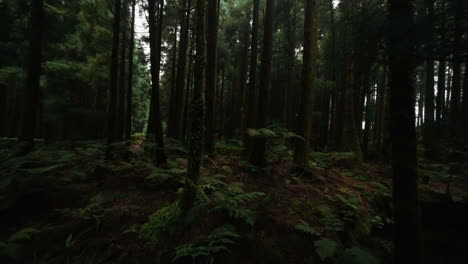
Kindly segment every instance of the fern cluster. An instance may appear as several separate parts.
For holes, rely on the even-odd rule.
[[[198,203],[205,206],[208,206],[208,211],[210,212],[222,211],[227,213],[231,218],[240,219],[250,225],[254,225],[253,212],[254,211],[240,207],[244,205],[249,201],[264,195],[262,192],[244,192],[240,183],[226,183],[220,179],[223,175],[213,175],[215,176],[202,178],[199,189]]]
[[[230,225],[225,225],[221,227],[216,229],[212,233],[205,237],[193,243],[185,244],[178,246],[175,250],[175,256],[174,260],[185,257],[190,257],[194,258],[199,257],[208,257],[212,259],[216,253],[223,251],[228,251],[227,245],[234,244],[234,240],[240,236],[236,231],[234,226]]]
[[[182,211],[180,207],[178,201],[160,209],[149,217],[149,221],[142,225],[139,233],[140,237],[146,240],[151,245],[155,245],[159,242],[163,235],[171,232],[176,225],[181,219]]]

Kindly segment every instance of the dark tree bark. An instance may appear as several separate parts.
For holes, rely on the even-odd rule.
[[[164,138],[162,124],[162,119],[160,101],[160,83],[161,48],[164,2],[163,0],[159,0],[158,21],[156,21],[156,0],[149,0],[148,6],[149,18],[150,52],[151,74],[151,83],[152,87],[151,96],[150,110],[148,124],[148,138],[155,143],[154,157],[153,158],[157,165],[164,166],[166,165],[166,158],[164,148]]]
[[[439,124],[443,117],[443,111],[445,107],[445,99],[446,77],[446,63],[445,58],[446,60],[445,51],[442,55],[444,60],[439,61],[438,70],[437,94],[436,101],[436,122]],[[446,34],[445,30],[446,20],[445,12],[441,13],[443,17],[441,24],[441,43],[445,43],[446,39]],[[445,11],[445,3],[443,0],[441,3],[441,8]],[[440,128],[440,123],[439,126]]]
[[[298,127],[297,134],[301,136],[304,140],[296,139],[294,155],[294,160],[299,163],[305,165],[308,159],[307,156],[310,145],[311,138],[312,106],[314,102],[313,98],[314,94],[314,86],[317,64],[318,48],[317,44],[318,38],[318,18],[319,0],[306,0],[304,30],[304,45],[303,58],[302,81],[301,97],[298,121]]]
[[[124,0],[123,3],[122,17],[121,20],[122,35],[120,47],[120,63],[118,87],[118,99],[117,108],[116,127],[117,141],[122,141],[124,137],[124,129],[125,121],[124,123],[125,111],[124,105],[125,103],[125,95],[126,59],[127,37],[127,28],[128,6],[128,1]]]
[[[214,123],[215,119],[214,113],[215,107],[215,94],[217,82],[217,50],[218,22],[218,0],[208,0],[207,17],[207,57],[206,80],[206,91],[205,95],[206,103],[206,118],[205,122],[206,126],[205,135],[205,152],[209,155],[214,154],[215,148],[215,127]]]
[[[412,0],[389,0],[389,59],[390,81],[390,129],[392,145],[393,193],[395,231],[394,244],[395,263],[419,263],[420,227],[418,193],[418,179],[416,153],[415,109],[414,86],[412,78],[413,74],[413,61],[412,57],[414,41],[413,10]]]
[[[364,160],[368,160],[369,156],[369,143],[371,130],[372,110],[373,92],[371,88],[371,84],[369,78],[369,74],[371,73],[366,73],[363,82],[363,89],[365,92],[366,97],[365,104],[365,117],[364,122],[365,120],[365,125],[363,135],[363,142],[362,146],[363,156]]]
[[[109,113],[108,136],[108,141],[109,147],[107,151],[107,157],[110,158],[110,145],[117,140],[117,132],[116,128],[117,116],[118,82],[118,68],[119,64],[118,57],[118,52],[120,33],[121,11],[121,0],[115,0],[114,16],[113,27],[113,36],[112,45],[111,62],[110,85],[110,98]]]
[[[465,145],[468,144],[468,62],[465,62],[464,78],[463,89],[463,99],[462,106],[463,120],[462,125],[463,123],[463,128],[462,135],[464,135],[464,136],[463,140]]]
[[[461,38],[463,33],[462,28],[462,19],[463,15],[462,0],[455,0],[455,25],[453,53],[453,71],[451,92],[450,107],[450,114],[449,118],[450,128],[450,138],[455,144],[460,138],[460,129],[461,125],[460,114],[460,99],[461,77]]]
[[[177,73],[175,93],[174,98],[173,96],[174,101],[170,103],[169,117],[168,124],[168,137],[176,138],[177,139],[182,140],[182,126],[184,109],[181,107],[183,104],[186,74],[186,67],[188,44],[189,23],[190,19],[190,11],[185,10],[181,10],[181,23],[180,36],[178,57],[177,68]],[[184,0],[183,2],[186,9],[189,9],[191,0]]]
[[[245,121],[245,117],[246,97],[246,91],[248,68],[248,59],[249,39],[249,35],[250,17],[244,22],[246,22],[241,34],[240,53],[239,52],[240,57],[239,78],[236,105],[234,110],[236,114],[235,126],[239,128],[239,135],[241,139],[246,133]]]
[[[191,119],[192,123],[191,128],[190,139],[189,160],[182,202],[182,207],[186,212],[192,207],[196,197],[196,188],[200,175],[200,171],[204,132],[203,134],[204,116],[204,103],[203,96],[205,85],[205,67],[206,61],[205,38],[205,0],[197,0],[196,13],[196,24],[195,28],[196,36],[196,51],[194,69],[194,83],[193,94],[191,102]]]
[[[31,31],[30,54],[27,76],[27,84],[23,111],[21,132],[19,138],[24,144],[23,148],[20,152],[27,153],[34,149],[34,139],[36,130],[37,116],[37,112],[39,104],[40,88],[41,62],[41,53],[43,33],[44,15],[44,0],[32,0],[31,19]]]
[[[257,96],[256,95],[256,76],[257,64],[258,42],[258,34],[259,12],[259,0],[253,0],[252,22],[251,35],[251,51],[250,58],[249,79],[246,94],[247,103],[246,104],[246,115],[245,119],[246,123],[245,125],[246,129],[253,128],[255,127],[255,104]],[[248,136],[244,136],[244,145],[248,151],[251,150],[251,141]]]
[[[130,37],[129,51],[128,56],[128,64],[127,95],[126,100],[127,98],[126,105],[126,126],[125,139],[130,141],[132,133],[132,112],[133,108],[132,104],[133,90],[133,56],[134,52],[135,24],[135,10],[136,0],[132,0],[131,28]]]
[[[435,150],[436,150],[434,142],[435,141],[434,134],[435,129],[434,128],[434,60],[426,60],[426,82],[424,117],[423,135],[426,153],[425,153],[428,158],[433,159],[436,157]],[[428,38],[426,42],[426,48],[427,56],[433,56],[434,50],[433,44],[434,38],[434,4],[433,0],[426,0],[426,7],[428,11],[427,15],[428,31]]]
[[[273,15],[274,4],[274,0],[267,0],[266,5],[266,10],[264,20],[264,30],[263,45],[261,66],[259,90],[257,104],[257,113],[256,128],[263,128],[266,126],[267,104],[269,88],[271,84],[271,70],[272,48]],[[257,167],[263,167],[266,162],[265,154],[266,146],[266,139],[263,137],[255,137],[253,141],[253,150],[250,156],[250,162]]]
[[[330,110],[331,108],[330,117],[330,127],[329,131],[332,136],[330,140],[330,145],[335,146],[335,139],[336,119],[338,92],[336,78],[336,65],[335,67],[336,59],[336,35],[335,16],[335,12],[334,7],[333,0],[328,0],[328,4],[330,12],[331,36],[331,52],[329,68],[330,71],[329,76],[330,80],[333,84],[333,89],[330,96]]]

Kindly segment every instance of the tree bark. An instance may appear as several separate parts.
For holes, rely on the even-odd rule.
[[[461,123],[460,116],[460,99],[461,77],[461,46],[462,26],[462,17],[463,15],[462,0],[455,0],[455,25],[453,53],[453,71],[451,92],[450,109],[450,138],[453,143],[457,143],[460,138],[460,132]]]
[[[182,126],[184,109],[181,106],[183,105],[184,91],[185,87],[186,69],[188,43],[189,23],[190,19],[190,11],[185,10],[181,10],[181,25],[179,47],[177,67],[177,74],[176,83],[175,96],[173,97],[174,101],[170,103],[170,107],[168,125],[168,137],[176,138],[177,139],[182,140]],[[184,5],[186,9],[189,9],[191,0],[183,0]]]
[[[206,61],[205,38],[205,0],[197,0],[196,13],[196,25],[195,29],[196,33],[196,51],[194,69],[194,83],[193,94],[191,102],[191,117],[192,121],[190,137],[189,161],[182,202],[182,207],[186,212],[192,207],[194,202],[195,202],[197,186],[200,175],[200,171],[204,132],[203,134],[204,116],[204,103],[203,96],[205,85],[205,67]]]
[[[130,40],[128,59],[128,81],[127,86],[126,119],[126,128],[125,139],[130,141],[132,133],[132,113],[133,107],[132,102],[133,98],[133,62],[134,50],[135,28],[135,10],[136,0],[132,0],[132,10]]]
[[[390,93],[390,129],[392,145],[393,195],[395,228],[394,249],[395,263],[420,263],[420,234],[418,188],[418,179],[416,153],[415,109],[414,86],[412,78],[413,72],[413,63],[412,54],[414,46],[413,9],[412,0],[389,0],[389,45]]]
[[[249,79],[246,94],[247,99],[245,125],[246,129],[255,128],[255,104],[257,96],[256,95],[256,78],[257,64],[258,42],[258,33],[259,11],[259,0],[253,0],[252,22],[251,35],[251,49],[250,58]],[[251,150],[251,139],[245,135],[244,138],[244,145],[249,153]]]
[[[22,120],[22,126],[19,140],[24,143],[24,148],[22,152],[27,153],[34,149],[34,139],[36,130],[37,116],[37,112],[39,104],[40,88],[41,62],[41,54],[43,33],[44,13],[44,0],[32,0],[31,19],[31,32],[30,53],[30,57],[26,83],[27,83]]]
[[[266,126],[267,104],[269,88],[271,84],[271,70],[272,48],[272,44],[273,18],[274,0],[267,0],[266,5],[266,10],[264,20],[264,29],[263,46],[261,66],[259,90],[257,104],[257,113],[256,128],[263,128]],[[266,146],[266,139],[263,137],[255,137],[253,141],[253,150],[249,159],[252,164],[258,167],[263,167],[266,162],[265,154]]]
[[[206,118],[205,123],[206,127],[205,134],[205,152],[209,155],[213,155],[215,150],[215,128],[214,124],[215,118],[214,114],[215,108],[215,94],[217,83],[217,55],[218,17],[218,0],[208,0],[207,17],[207,57],[206,80]]]
[[[314,102],[314,86],[317,64],[318,48],[317,44],[318,38],[318,18],[319,0],[306,0],[304,27],[304,45],[303,58],[302,83],[300,107],[298,121],[298,127],[297,134],[301,136],[304,140],[296,139],[295,145],[294,160],[301,164],[306,165],[308,159],[307,156],[310,145],[311,138],[312,106]]]
[[[424,121],[423,132],[424,142],[426,153],[425,153],[428,158],[433,160],[436,156],[436,150],[434,142],[434,130],[435,132],[434,123],[434,60],[426,60],[426,83],[424,117]],[[426,0],[426,9],[428,10],[427,17],[427,21],[429,29],[428,36],[426,43],[426,51],[428,56],[432,56],[434,50],[433,43],[434,39],[433,35],[434,27],[434,4],[433,0]]]
[[[106,154],[107,158],[110,158],[110,152],[111,144],[117,140],[116,127],[117,118],[116,117],[117,113],[118,79],[118,68],[119,64],[118,57],[118,51],[120,35],[121,9],[121,0],[115,0],[114,16],[113,27],[113,36],[112,45],[111,62],[110,85],[110,97],[109,114],[108,135],[108,142],[109,146]]]
[[[152,88],[151,93],[151,97],[150,110],[148,124],[148,139],[154,142],[155,146],[153,158],[157,165],[164,166],[166,165],[166,158],[164,148],[164,138],[162,126],[162,119],[160,101],[160,77],[161,55],[161,44],[163,20],[164,0],[159,0],[158,21],[156,21],[156,0],[149,0],[148,6],[149,18],[150,48],[151,80],[151,84]]]
[[[122,35],[120,47],[120,61],[118,93],[117,113],[116,122],[116,127],[117,141],[122,141],[124,137],[124,129],[125,121],[124,123],[125,111],[124,105],[125,103],[125,86],[126,64],[127,28],[128,6],[128,1],[124,0],[123,3],[122,17],[121,20]]]

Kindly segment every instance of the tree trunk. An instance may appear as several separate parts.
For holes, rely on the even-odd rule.
[[[257,64],[258,42],[258,31],[259,9],[259,0],[253,0],[252,22],[251,35],[251,52],[250,57],[249,80],[248,85],[246,93],[247,102],[246,109],[245,125],[246,129],[255,128],[255,104],[257,96],[256,95],[256,76]],[[251,149],[251,140],[248,136],[244,136],[244,145],[249,152]]]
[[[434,143],[434,130],[435,132],[434,123],[434,60],[426,60],[426,83],[424,117],[425,117],[424,121],[423,132],[424,142],[426,153],[425,153],[428,158],[433,160],[436,156],[436,149]],[[433,35],[434,27],[434,4],[433,0],[425,0],[426,2],[428,13],[428,18],[427,20],[429,29],[428,38],[426,42],[427,50],[427,56],[432,58],[434,51],[433,43],[434,39]]]
[[[215,128],[214,123],[215,119],[214,115],[215,107],[215,94],[217,82],[217,46],[218,24],[217,25],[218,17],[218,7],[217,9],[218,0],[208,0],[207,17],[207,57],[206,80],[206,92],[205,96],[206,101],[205,140],[205,152],[209,155],[214,154],[215,148]]]
[[[125,107],[124,109],[125,97],[125,88],[126,62],[127,30],[128,2],[129,1],[125,0],[123,2],[122,18],[121,19],[122,37],[120,47],[120,66],[118,92],[118,96],[116,126],[117,141],[122,141],[124,134],[124,126],[125,124],[124,119],[125,113],[124,115]]]
[[[164,148],[164,138],[162,126],[162,119],[160,101],[160,75],[161,53],[162,24],[163,20],[164,0],[159,0],[160,4],[159,9],[158,21],[156,21],[156,0],[149,0],[148,7],[149,18],[150,48],[151,80],[151,84],[152,88],[151,93],[151,97],[150,110],[148,124],[148,139],[154,142],[155,146],[153,158],[157,165],[164,166],[166,165],[166,158]]]
[[[187,172],[187,177],[185,183],[182,203],[182,207],[186,212],[192,207],[194,202],[195,202],[197,186],[200,175],[200,171],[204,132],[203,134],[204,116],[204,103],[203,96],[205,85],[205,65],[206,61],[205,38],[205,0],[197,0],[196,15],[196,25],[195,30],[196,34],[196,51],[194,69],[194,83],[193,94],[191,102],[191,119],[192,123],[191,128],[190,139],[189,160]]]
[[[130,40],[128,59],[128,81],[127,86],[126,119],[126,128],[125,139],[130,141],[132,133],[132,112],[133,108],[132,104],[133,96],[133,59],[134,49],[135,27],[135,10],[136,0],[132,0],[132,10]]]
[[[168,124],[168,137],[176,138],[177,139],[182,140],[182,125],[184,109],[181,107],[183,104],[184,93],[186,73],[186,66],[188,43],[188,38],[190,15],[190,11],[185,10],[181,10],[181,30],[180,36],[177,69],[176,87],[175,92],[174,101],[170,103],[169,117]],[[190,9],[190,0],[183,0],[184,5],[186,9]]]
[[[463,33],[462,30],[462,17],[463,15],[462,0],[456,0],[455,11],[455,25],[453,53],[453,77],[451,90],[450,113],[450,139],[456,144],[460,138],[460,132],[461,123],[460,116],[460,99],[461,77],[461,37]]]
[[[26,83],[27,83],[23,112],[21,133],[19,138],[24,144],[24,148],[22,152],[27,153],[34,149],[34,139],[36,130],[37,116],[37,112],[39,104],[40,88],[41,62],[41,52],[43,33],[44,11],[44,0],[32,0],[31,19],[31,37],[30,48],[30,57]]]
[[[463,124],[463,128],[462,135],[464,135],[463,141],[464,140],[464,145],[468,144],[468,94],[468,61],[466,62],[465,63],[464,77],[463,90],[463,98],[462,107],[463,119],[464,117],[462,124]]]
[[[262,56],[260,78],[260,83],[257,104],[257,113],[256,128],[263,128],[266,126],[267,104],[269,88],[271,84],[271,70],[272,48],[273,14],[274,4],[274,0],[267,0],[266,5],[266,10],[264,20],[264,31]],[[266,146],[266,139],[263,137],[256,137],[253,141],[253,150],[249,159],[252,164],[258,167],[263,167],[266,162],[265,154]]]
[[[318,18],[319,0],[306,0],[304,27],[304,45],[303,58],[302,83],[300,107],[298,121],[298,127],[297,134],[301,136],[304,140],[298,139],[295,140],[294,160],[301,164],[306,165],[308,159],[307,155],[310,147],[311,135],[312,111],[313,107],[314,85],[317,65],[318,49],[317,43],[318,39]]]
[[[115,0],[114,16],[113,27],[113,36],[112,45],[111,62],[110,85],[110,98],[109,113],[108,136],[108,141],[109,147],[106,154],[107,158],[110,158],[110,145],[117,140],[116,122],[117,108],[118,82],[118,68],[119,64],[118,57],[118,53],[120,30],[121,14],[121,0]]]
[[[392,148],[393,194],[395,231],[394,244],[394,263],[419,263],[420,225],[418,195],[418,181],[416,151],[416,138],[414,108],[415,110],[414,86],[412,78],[413,74],[413,63],[412,58],[414,31],[413,26],[413,9],[411,0],[389,0],[389,23],[390,37],[389,47],[390,61],[389,65],[390,73],[390,112],[391,116],[390,125]]]

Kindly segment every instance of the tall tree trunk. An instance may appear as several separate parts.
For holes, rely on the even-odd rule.
[[[121,0],[115,0],[114,16],[113,27],[113,36],[112,45],[111,62],[110,85],[110,98],[109,113],[108,136],[108,142],[109,146],[106,154],[107,158],[110,158],[111,144],[117,140],[116,121],[117,123],[117,107],[118,85],[118,68],[119,64],[118,57],[118,53],[120,30],[121,14]]]
[[[205,38],[205,0],[197,0],[196,13],[196,25],[195,29],[196,33],[196,51],[194,69],[194,83],[193,94],[191,102],[191,117],[192,121],[190,139],[189,160],[182,203],[182,207],[186,212],[192,207],[194,202],[195,202],[197,186],[200,175],[200,171],[204,132],[203,134],[204,116],[204,103],[203,96],[205,85],[205,65],[206,61]]]
[[[372,112],[372,108],[373,94],[370,81],[369,78],[370,73],[368,71],[365,74],[363,82],[363,89],[365,93],[366,97],[365,102],[365,117],[364,122],[365,120],[365,125],[363,135],[363,142],[362,146],[363,150],[363,158],[367,161],[369,157],[369,144],[371,129]]]
[[[445,99],[446,77],[446,63],[445,58],[446,60],[445,50],[442,53],[442,59],[439,61],[438,70],[437,95],[436,100],[436,121],[438,123],[438,130],[440,128],[440,122],[443,117],[443,111],[445,107]],[[441,9],[443,10],[442,14],[443,18],[441,24],[441,43],[446,43],[446,26],[445,3],[443,0],[441,3]]]
[[[124,0],[123,3],[122,17],[121,20],[122,35],[120,47],[119,83],[118,88],[118,96],[116,126],[117,141],[122,141],[124,134],[124,129],[125,121],[124,116],[125,107],[124,109],[125,99],[125,87],[126,63],[127,29],[128,3],[128,1]]]
[[[462,120],[463,128],[462,135],[464,135],[463,141],[464,140],[464,145],[468,144],[468,61],[466,62],[465,63],[464,79],[463,88],[463,100],[462,104],[463,122]]]
[[[213,154],[215,150],[215,128],[214,124],[215,118],[215,94],[217,82],[217,55],[218,17],[218,0],[208,0],[207,17],[207,57],[206,80],[206,118],[205,122],[206,127],[205,134],[205,152],[209,155]]]
[[[246,129],[257,127],[255,125],[255,104],[257,96],[256,95],[256,76],[257,64],[258,42],[258,34],[259,12],[259,0],[253,0],[252,22],[251,35],[251,51],[250,58],[249,79],[246,94],[247,99],[245,125]],[[244,135],[244,145],[248,151],[251,151],[251,141],[248,137]]]
[[[338,93],[337,89],[336,74],[336,68],[335,64],[336,60],[336,37],[335,16],[335,12],[334,7],[333,0],[328,0],[328,4],[330,11],[331,38],[331,52],[329,68],[330,72],[329,74],[330,80],[333,84],[333,86],[330,97],[330,107],[331,111],[330,116],[330,128],[329,130],[332,136],[330,142],[332,140],[331,145],[335,146],[335,139],[334,134],[335,136],[336,122],[336,117],[337,105],[336,107]]]
[[[128,81],[127,86],[126,119],[126,128],[125,139],[130,141],[132,133],[132,113],[133,107],[132,102],[133,98],[133,63],[134,49],[135,27],[135,12],[136,0],[132,0],[132,6],[131,25],[130,40],[128,58]]]
[[[426,60],[426,83],[424,117],[425,117],[424,122],[423,131],[424,143],[426,152],[426,156],[431,159],[435,159],[436,155],[435,153],[436,149],[434,143],[434,131],[435,133],[434,124],[434,60]],[[427,16],[428,28],[429,26],[428,38],[426,42],[426,51],[428,57],[432,57],[434,52],[433,42],[434,40],[433,34],[434,28],[434,0],[426,0],[426,6],[428,11]]]
[[[389,23],[390,37],[389,47],[390,61],[389,65],[390,73],[390,111],[391,117],[390,124],[391,128],[393,184],[394,221],[395,225],[394,249],[395,263],[419,263],[420,224],[419,220],[418,179],[416,153],[416,139],[414,107],[415,100],[414,96],[413,71],[413,62],[412,58],[414,34],[413,23],[413,8],[411,0],[389,0]]]
[[[176,138],[177,139],[182,140],[182,125],[184,109],[181,107],[183,104],[184,93],[186,73],[186,66],[188,43],[189,24],[190,18],[190,11],[186,10],[181,10],[181,30],[180,36],[177,69],[176,87],[175,92],[174,101],[170,103],[169,117],[168,124],[168,137]],[[184,5],[186,9],[189,9],[191,0],[183,0]]]
[[[234,111],[236,112],[236,120],[235,124],[239,129],[239,137],[242,138],[246,133],[245,120],[246,92],[247,79],[248,69],[248,61],[249,39],[249,33],[250,17],[248,17],[241,36],[240,51],[240,56],[239,79],[238,98],[236,108]]]
[[[256,128],[262,128],[266,126],[267,104],[269,88],[271,84],[271,70],[272,48],[273,15],[274,4],[274,0],[267,0],[266,5],[266,10],[264,18],[264,31],[262,56],[260,78],[260,83],[257,104],[257,113]],[[263,137],[256,137],[253,141],[253,150],[249,159],[251,163],[259,167],[263,167],[266,162],[265,154],[266,146],[266,139]]]
[[[166,158],[164,148],[164,138],[162,124],[162,119],[160,101],[160,76],[161,54],[161,46],[164,4],[164,0],[159,0],[158,21],[156,21],[156,0],[149,0],[148,7],[149,18],[150,52],[151,76],[151,84],[152,88],[151,95],[151,100],[148,127],[148,138],[155,143],[154,157],[153,158],[157,165],[164,166],[166,165]]]
[[[301,136],[304,140],[296,139],[294,155],[294,160],[299,163],[305,165],[308,159],[307,156],[310,145],[311,138],[312,106],[314,102],[313,98],[314,94],[314,85],[317,65],[318,49],[317,43],[318,39],[318,18],[319,0],[306,0],[304,27],[304,45],[303,58],[302,83],[300,107],[298,119],[298,127],[297,134]]]
[[[19,140],[24,143],[24,148],[22,152],[26,153],[34,149],[34,139],[36,130],[37,116],[37,110],[39,105],[40,87],[41,63],[41,52],[43,32],[44,12],[44,0],[32,0],[31,19],[31,32],[30,53],[30,57],[27,75],[27,85],[24,103],[22,122],[22,126]]]
[[[450,113],[450,137],[453,142],[457,143],[460,138],[460,134],[459,134],[461,125],[460,114],[460,99],[461,77],[461,37],[463,33],[462,28],[462,17],[463,15],[462,0],[455,0],[455,25],[453,53],[453,77],[451,90]]]

